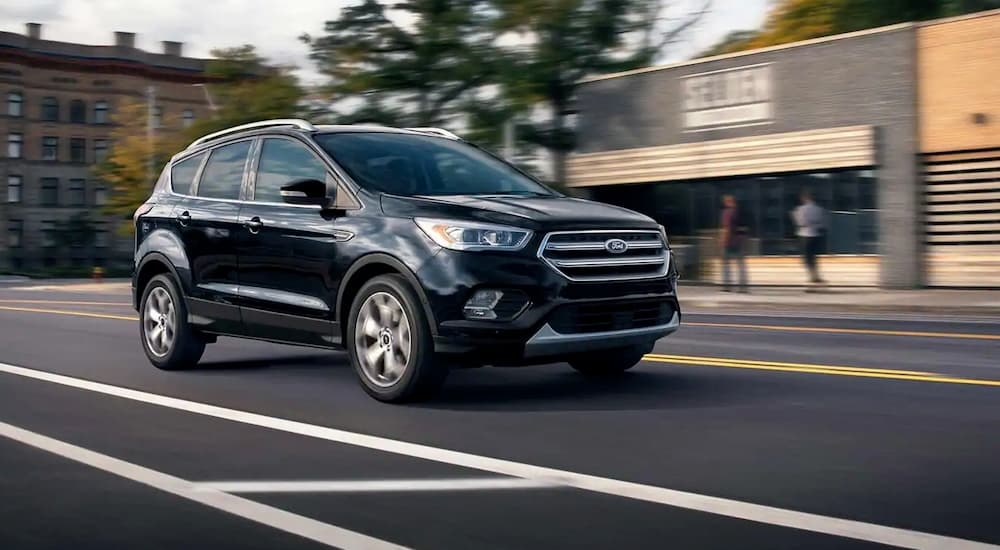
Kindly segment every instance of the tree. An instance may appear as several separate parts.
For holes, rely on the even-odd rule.
[[[251,45],[244,45],[240,47],[212,50],[212,58],[206,65],[207,89],[217,107],[212,117],[201,119],[185,132],[186,136],[192,139],[220,129],[258,120],[293,117],[299,113],[305,94],[293,72],[294,67],[273,65],[257,54],[255,47]]]
[[[652,63],[666,46],[680,37],[709,10],[712,0],[701,0],[697,10],[678,20],[667,22],[663,15],[669,4],[660,0],[493,0],[498,13],[497,30],[520,39],[516,46],[508,48],[502,73],[505,99],[517,110],[526,110],[537,104],[544,106],[548,116],[546,123],[525,123],[524,138],[547,150],[552,158],[553,178],[558,186],[565,182],[565,156],[575,147],[575,135],[567,122],[573,111],[573,99],[580,80],[591,74],[627,70]]]
[[[1000,7],[1000,0],[781,0],[775,5],[757,37],[743,44],[740,50],[770,46],[906,22],[932,19]]]
[[[289,67],[273,66],[257,54],[253,46],[246,46],[212,51],[215,57],[206,66],[207,87],[216,107],[211,117],[204,117],[185,130],[175,117],[165,117],[150,139],[148,132],[148,104],[144,101],[130,101],[118,106],[112,118],[114,129],[111,135],[112,143],[107,160],[95,167],[95,174],[109,184],[110,190],[106,212],[123,221],[129,220],[134,212],[149,196],[160,170],[172,156],[196,138],[221,129],[257,120],[297,116],[303,93]],[[122,223],[120,229],[130,232],[132,224]]]
[[[52,238],[57,248],[63,249],[72,248],[86,248],[91,246],[96,242],[97,229],[96,225],[91,219],[89,213],[85,212],[80,212],[72,216],[68,219],[57,222],[53,230]]]
[[[356,108],[345,115],[344,122],[368,121],[396,125],[440,125],[457,113],[456,106],[466,94],[489,80],[492,75],[490,63],[493,37],[488,31],[489,14],[484,0],[405,0],[389,7],[376,0],[364,0],[343,9],[340,18],[326,22],[324,35],[316,37],[304,35],[300,39],[311,47],[311,58],[329,79],[328,89],[335,97],[355,99]]]
[[[758,31],[754,30],[735,30],[726,34],[722,39],[712,46],[696,55],[696,57],[707,57],[726,54],[738,51],[745,48],[748,43],[758,36]]]
[[[183,137],[176,131],[172,133],[157,132],[151,140],[148,132],[148,106],[145,102],[133,100],[119,104],[111,118],[115,129],[111,132],[112,145],[106,159],[94,167],[95,174],[109,185],[109,194],[105,212],[121,221],[130,219],[136,208],[148,198],[160,170],[172,154],[184,146]],[[166,118],[160,123],[168,128],[175,125],[174,119]],[[121,230],[129,229],[128,225],[122,224]]]

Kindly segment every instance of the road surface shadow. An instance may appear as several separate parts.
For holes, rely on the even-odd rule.
[[[254,359],[249,359],[218,361],[204,361],[198,364],[198,371],[210,371],[255,370],[279,368],[283,370],[294,370],[300,368],[312,370],[319,368],[340,368],[349,366],[346,354],[330,352],[326,353],[303,355],[295,355]]]
[[[574,372],[566,364],[542,367],[482,369],[452,372],[440,394],[430,401],[416,405],[422,408],[474,411],[561,411],[588,410],[637,410],[720,407],[773,396],[774,391],[758,391],[731,377],[714,376],[689,370],[669,372],[658,368],[642,367],[618,377],[607,379],[586,377]]]

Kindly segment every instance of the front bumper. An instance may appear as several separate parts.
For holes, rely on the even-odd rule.
[[[648,344],[679,329],[682,315],[676,296],[676,278],[673,274],[655,279],[596,282],[572,282],[532,257],[522,258],[509,254],[478,254],[474,256],[444,251],[417,273],[432,310],[435,351],[459,357],[459,363],[491,365],[513,365],[552,362],[576,353]],[[506,321],[467,320],[462,314],[462,305],[477,289],[517,289],[527,295],[530,303],[516,318]],[[662,310],[654,314],[648,311],[662,306]],[[612,312],[601,317],[604,309]]]

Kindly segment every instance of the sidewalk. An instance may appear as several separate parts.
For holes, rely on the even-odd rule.
[[[786,287],[752,288],[749,294],[725,293],[718,286],[684,285],[682,281],[678,291],[682,309],[710,310],[722,313],[726,311],[864,312],[897,313],[925,312],[946,315],[1000,316],[1000,290],[948,290],[944,289],[888,290],[873,288],[842,288],[832,287],[807,294],[803,287]]]

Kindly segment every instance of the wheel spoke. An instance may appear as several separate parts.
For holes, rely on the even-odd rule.
[[[388,381],[393,382],[398,379],[402,372],[404,365],[397,360],[395,351],[390,351],[384,355],[385,365],[383,375]]]
[[[364,358],[366,363],[374,375],[381,371],[379,364],[379,360],[383,357],[384,353],[383,349],[379,345],[377,341],[364,350]]]
[[[365,318],[362,327],[362,331],[364,335],[370,338],[377,339],[379,335],[379,326],[373,317],[369,316]]]
[[[398,348],[403,356],[404,362],[408,362],[410,352],[411,338],[409,324],[406,322],[401,322],[394,337],[395,337]]]

